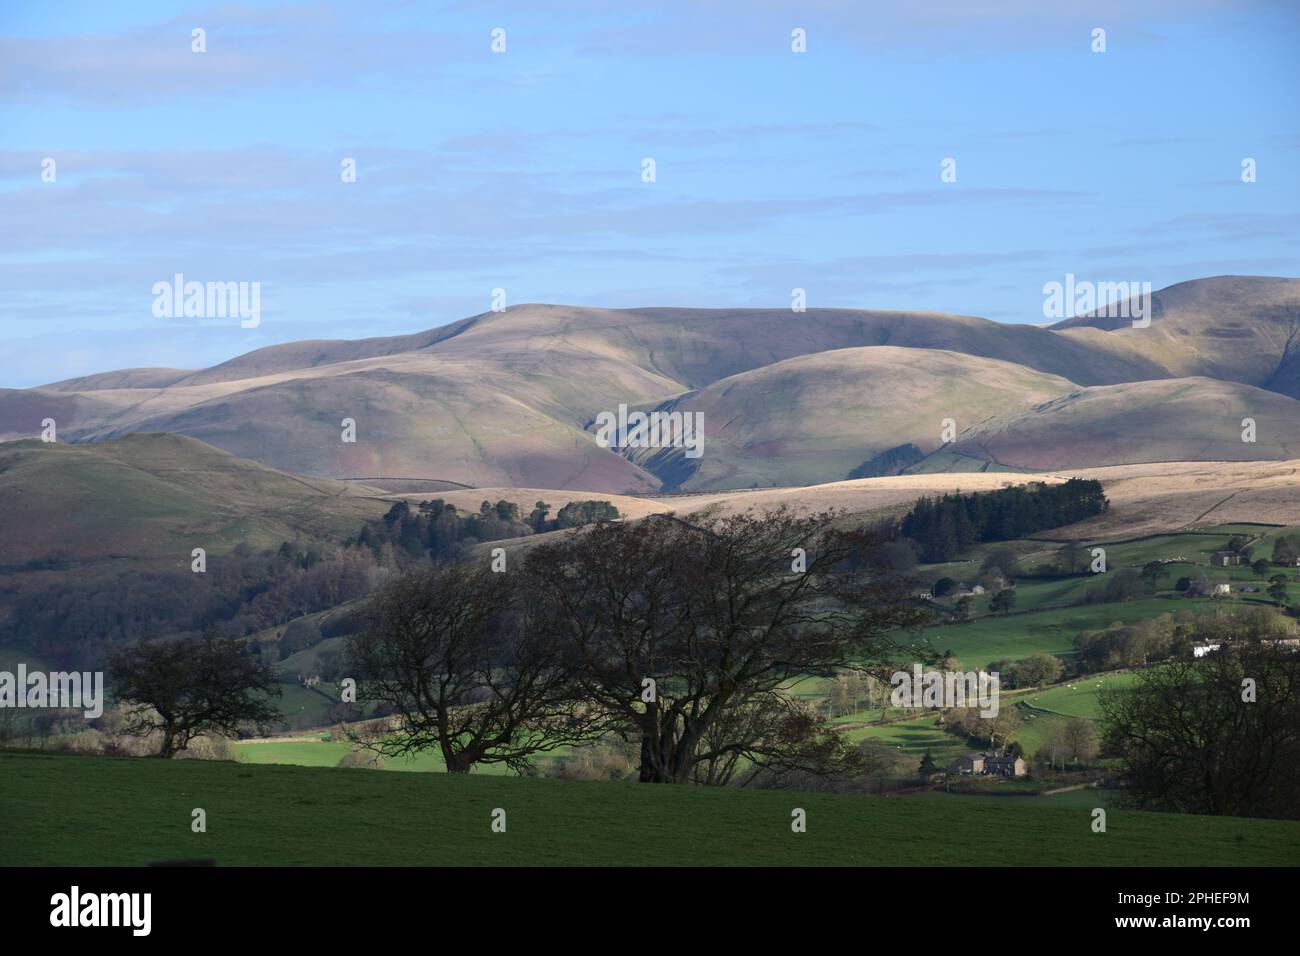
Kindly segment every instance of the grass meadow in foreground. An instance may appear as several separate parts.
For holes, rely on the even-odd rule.
[[[1300,864],[1300,822],[1203,817],[1108,810],[1107,833],[1092,833],[1090,806],[1044,798],[875,797],[335,769],[0,752],[0,820],[6,821],[0,861],[10,865],[140,865],[159,860],[211,858],[219,865],[940,865],[1227,866]],[[807,833],[791,832],[791,812],[798,807],[807,812]],[[191,833],[192,810],[206,810],[207,833]],[[490,822],[495,808],[506,810],[507,832],[493,833]]]

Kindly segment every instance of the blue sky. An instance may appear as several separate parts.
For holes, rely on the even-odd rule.
[[[28,386],[117,367],[202,367],[264,345],[304,338],[354,338],[417,331],[488,310],[493,288],[505,288],[508,301],[610,306],[789,306],[792,288],[806,288],[808,306],[943,310],[1014,322],[1042,322],[1043,283],[1076,277],[1164,285],[1217,273],[1300,275],[1300,4],[1287,2],[947,0],[908,4],[721,2],[294,3],[0,3],[0,386]],[[260,282],[263,321],[251,330],[231,321],[153,317],[151,285],[181,272],[190,280]],[[356,158],[357,183],[340,181],[342,158]],[[1241,183],[1242,158],[1256,159],[1258,182]],[[790,51],[793,28],[807,31],[807,53]],[[206,30],[207,53],[190,52],[194,27]],[[955,158],[957,182],[940,182],[940,163]],[[1106,29],[1106,53],[1092,53],[1092,28]],[[506,30],[506,53],[491,52],[491,30]],[[56,182],[40,181],[44,158],[57,161]],[[644,157],[656,160],[656,182],[641,182]]]

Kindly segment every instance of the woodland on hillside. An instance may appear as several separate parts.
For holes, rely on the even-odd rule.
[[[619,518],[618,508],[602,500],[571,501],[551,516],[550,506],[540,501],[524,520],[516,504],[484,502],[477,513],[464,513],[440,500],[423,502],[413,510],[405,500],[395,503],[381,520],[364,523],[356,536],[342,542],[282,543],[278,548],[256,551],[241,544],[226,554],[211,556],[203,575],[184,570],[130,567],[85,578],[57,565],[29,577],[27,585],[14,597],[0,627],[0,644],[29,646],[41,657],[61,666],[81,666],[101,661],[112,647],[136,639],[198,634],[211,627],[228,636],[244,636],[364,597],[391,574],[430,562],[465,559],[479,542],[507,539]],[[299,648],[290,645],[265,651],[276,658]]]
[[[1043,530],[1075,523],[1104,512],[1108,505],[1100,481],[1072,478],[1063,483],[1012,487],[984,493],[952,494],[936,498],[922,498],[901,522],[900,533],[918,544],[921,560],[927,562],[949,561],[979,542],[1005,541],[1028,536]]]

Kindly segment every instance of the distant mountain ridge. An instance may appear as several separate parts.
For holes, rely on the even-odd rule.
[[[129,369],[90,375],[31,389],[0,390],[0,440],[38,437],[43,418],[56,419],[60,441],[96,441],[138,432],[168,432],[194,437],[236,455],[296,473],[325,477],[416,478],[480,486],[548,487],[613,493],[817,483],[838,480],[877,454],[910,442],[927,455],[908,470],[1030,470],[1168,460],[1253,460],[1295,457],[1300,445],[1300,278],[1224,276],[1181,283],[1154,293],[1150,328],[1094,313],[1040,328],[943,313],[834,309],[608,309],[525,304],[408,335],[351,340],[307,340],[259,349],[204,370]],[[647,409],[667,406],[704,414],[705,454],[687,468],[676,451],[601,448],[589,426],[597,414],[622,404]],[[1255,444],[1239,440],[1243,416],[1260,420]],[[941,420],[954,421],[958,440],[941,446]],[[342,442],[343,419],[356,422],[356,442]]]

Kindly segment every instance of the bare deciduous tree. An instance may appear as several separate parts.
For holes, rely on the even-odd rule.
[[[922,622],[926,615],[911,597],[908,581],[892,576],[872,582],[866,564],[855,560],[877,542],[867,533],[838,531],[834,514],[799,516],[784,510],[705,518],[693,523],[662,515],[636,523],[599,525],[530,552],[525,565],[526,587],[551,627],[555,643],[572,656],[585,697],[625,735],[641,741],[640,780],[651,782],[718,782],[732,779],[738,767],[816,767],[820,773],[852,764],[814,716],[797,711],[783,686],[792,678],[881,665],[900,653],[887,632]]]
[[[210,629],[199,642],[183,640],[140,642],[112,654],[107,665],[117,699],[136,705],[128,714],[124,733],[140,737],[157,731],[163,736],[158,757],[169,758],[184,750],[195,737],[214,732],[234,736],[243,725],[252,725],[263,733],[282,716],[269,699],[280,696],[281,689],[270,668],[251,656],[246,640],[220,638]]]
[[[1086,765],[1095,759],[1098,753],[1098,736],[1095,724],[1092,720],[1080,717],[1071,719],[1064,727],[1062,735],[1062,742],[1068,754],[1075,763]]]
[[[1129,793],[1141,808],[1178,812],[1296,818],[1300,809],[1300,657],[1290,649],[1238,640],[1209,656],[1194,660],[1179,660],[1138,672],[1134,684],[1126,689],[1104,690],[1098,695],[1103,715],[1103,738],[1106,750],[1121,757]]]

